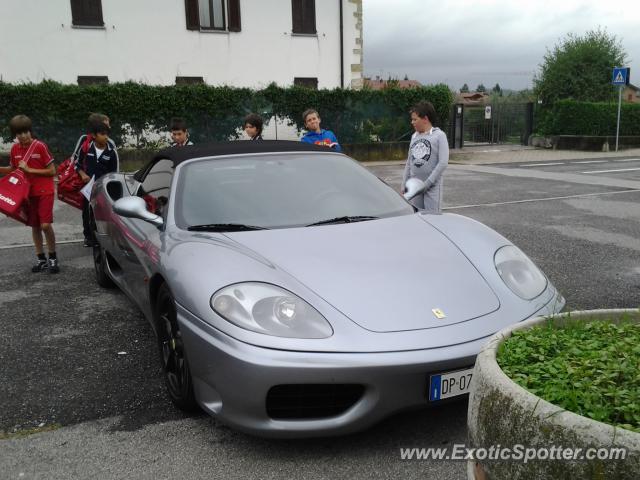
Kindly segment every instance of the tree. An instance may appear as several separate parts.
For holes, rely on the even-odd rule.
[[[466,82],[460,89],[460,93],[469,93],[469,88]]]
[[[502,95],[502,90],[499,84],[500,83],[496,83],[492,90],[493,93],[498,95]]]
[[[606,30],[599,29],[586,32],[584,36],[569,34],[564,38],[552,50],[548,50],[543,62],[540,66],[540,70],[534,79],[534,93],[546,104],[553,103],[558,100],[571,98],[580,101],[609,101],[615,94],[615,90],[611,84],[612,67],[623,66],[626,61],[626,53],[621,43],[615,35],[608,34]]]
[[[480,92],[482,93],[486,92],[486,88],[482,83],[478,85],[476,89],[476,92]]]

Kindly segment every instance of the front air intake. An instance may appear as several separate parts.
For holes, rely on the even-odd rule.
[[[353,406],[362,396],[364,392],[364,386],[356,384],[290,384],[288,385],[278,385],[271,388],[267,394],[266,407],[268,416],[273,419],[301,420],[320,419],[340,415]]]

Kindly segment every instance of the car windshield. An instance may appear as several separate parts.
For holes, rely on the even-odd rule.
[[[222,226],[229,224],[266,228],[284,228],[371,220],[384,217],[412,214],[415,210],[396,192],[354,161],[342,155],[316,153],[275,154],[199,160],[183,165],[178,181],[175,200],[175,221],[179,228],[188,229]]]

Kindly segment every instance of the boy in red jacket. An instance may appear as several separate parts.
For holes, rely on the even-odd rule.
[[[19,168],[27,174],[30,185],[28,208],[28,224],[32,229],[32,237],[37,257],[37,262],[32,268],[32,272],[41,272],[58,273],[59,269],[56,251],[55,236],[53,228],[54,178],[56,172],[52,157],[46,145],[42,142],[33,138],[31,120],[26,115],[17,115],[12,118],[9,124],[11,132],[19,142],[12,146],[10,154],[10,165],[6,167],[0,167],[0,173],[8,174]],[[49,257],[47,261],[43,248],[43,233],[46,241]]]

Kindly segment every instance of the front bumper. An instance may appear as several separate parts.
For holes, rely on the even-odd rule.
[[[241,342],[211,327],[178,304],[177,314],[192,375],[196,397],[202,408],[223,422],[247,433],[262,436],[286,438],[324,436],[345,434],[364,429],[399,411],[436,405],[428,400],[429,374],[466,368],[473,365],[477,354],[489,337],[458,345],[432,349],[381,353],[329,353],[288,351],[265,348]],[[273,386],[290,384],[355,384],[364,386],[363,394],[350,408],[338,415],[314,419],[273,419],[267,413],[267,394]],[[533,316],[549,315],[559,310],[556,297]]]

